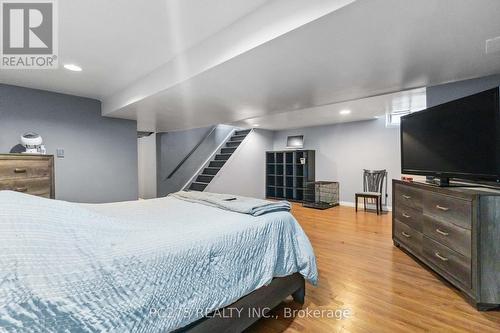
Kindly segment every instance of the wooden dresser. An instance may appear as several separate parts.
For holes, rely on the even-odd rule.
[[[460,187],[441,188],[423,183],[408,183],[393,179],[393,243],[408,252],[459,289],[478,310],[486,310],[500,306],[500,190]]]
[[[54,179],[54,157],[50,155],[9,154],[0,154],[0,190],[11,190],[47,198],[55,198]]]

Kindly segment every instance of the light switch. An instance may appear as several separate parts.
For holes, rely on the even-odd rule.
[[[486,54],[491,54],[500,52],[500,36],[495,38],[489,39],[486,42]]]
[[[64,149],[60,148],[59,148],[57,149],[56,150],[56,156],[59,158],[64,158]]]

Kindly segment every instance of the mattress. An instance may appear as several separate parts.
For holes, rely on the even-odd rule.
[[[170,331],[184,326],[215,310],[223,307],[267,284],[275,277],[284,276],[298,272],[314,284],[317,280],[316,260],[309,241],[296,220],[287,212],[276,212],[256,217],[181,200],[172,197],[130,202],[93,205],[50,200],[8,191],[0,191],[0,331],[19,332],[69,331],[74,332],[147,332]]]

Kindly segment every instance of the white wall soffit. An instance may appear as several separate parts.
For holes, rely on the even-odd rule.
[[[298,128],[318,126],[359,121],[385,118],[387,114],[404,110],[409,111],[413,111],[420,110],[426,107],[426,88],[420,88],[369,97],[355,100],[329,104],[320,106],[271,114],[265,116],[250,118],[230,124],[237,127],[250,128],[256,125],[261,129],[276,130],[294,129]],[[350,110],[349,114],[341,114],[342,110]]]
[[[248,51],[258,46],[343,7],[356,0],[276,0],[264,5],[245,17],[193,47],[122,90],[104,99],[102,110],[104,116],[113,116],[113,112],[133,104],[149,96],[154,95]]]

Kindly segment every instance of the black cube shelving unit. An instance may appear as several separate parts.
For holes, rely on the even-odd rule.
[[[315,181],[315,150],[290,150],[288,151],[272,151],[266,152],[266,197],[270,199],[276,199],[303,202],[307,190],[306,185]]]

